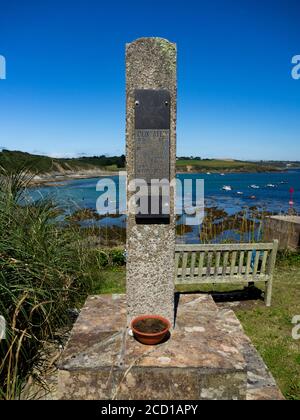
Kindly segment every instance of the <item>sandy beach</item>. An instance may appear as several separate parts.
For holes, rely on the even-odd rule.
[[[108,171],[96,169],[89,169],[91,170],[75,171],[67,171],[63,173],[47,173],[43,174],[35,175],[30,182],[30,186],[59,186],[68,181],[93,178],[106,176],[110,177],[111,176],[117,176],[119,172],[115,171]]]

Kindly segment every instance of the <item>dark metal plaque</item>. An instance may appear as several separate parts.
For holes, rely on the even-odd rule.
[[[135,90],[135,178],[145,180],[149,186],[152,180],[156,179],[160,180],[165,179],[170,180],[170,93],[166,90]],[[169,223],[170,217],[160,212],[160,214],[137,215],[136,219],[138,223]]]
[[[169,91],[165,90],[150,90],[147,89],[143,90],[135,90],[135,129],[170,129],[170,95]]]
[[[135,129],[135,179],[144,179],[149,185],[152,179],[169,179],[170,175],[170,161],[169,157],[170,153],[170,130],[139,129]]]

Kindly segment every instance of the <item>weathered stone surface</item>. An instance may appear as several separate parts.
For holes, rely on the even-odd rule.
[[[129,215],[127,225],[127,288],[128,322],[134,317],[143,314],[159,314],[166,317],[172,322],[174,315],[174,273],[175,230],[174,190],[171,187],[170,200],[170,225],[137,225],[133,214]],[[134,93],[135,89],[167,89],[170,93],[171,98],[170,121],[170,179],[175,178],[176,151],[176,97],[177,93],[176,78],[176,45],[160,38],[141,38],[126,46],[126,92],[127,100],[126,107],[127,111],[126,124],[126,149],[128,182],[135,178],[135,98]],[[127,196],[128,202],[132,194],[129,190]]]
[[[23,393],[22,399],[56,399],[60,398],[73,399],[106,399],[114,397],[129,399],[138,398],[167,398],[224,399],[233,399],[241,390],[240,386],[244,381],[244,372],[236,372],[221,368],[213,369],[213,360],[220,360],[210,356],[208,346],[205,350],[209,355],[208,359],[211,367],[203,367],[201,359],[194,357],[188,360],[189,350],[185,342],[177,342],[176,354],[169,349],[170,342],[155,348],[140,345],[127,336],[127,329],[122,327],[126,324],[126,308],[125,295],[120,296],[102,296],[89,298],[72,332],[71,338],[61,358],[58,369],[51,368],[42,379],[47,388],[38,381],[28,383]],[[205,296],[195,295],[190,297],[182,296],[178,311],[179,315],[172,337],[176,336],[177,330],[182,328],[191,335],[196,333],[195,340],[202,340],[208,343],[206,332],[209,327],[207,320],[212,318],[216,320],[215,332],[219,331],[220,336],[230,335],[236,350],[227,346],[223,349],[211,347],[211,353],[218,351],[222,355],[225,349],[225,365],[229,366],[228,359],[231,351],[234,355],[233,360],[238,363],[241,352],[247,365],[247,381],[246,400],[277,400],[284,399],[272,376],[249,339],[244,333],[239,322],[231,309],[239,303],[221,303],[216,306],[212,299]],[[198,311],[202,315],[201,326],[190,322]],[[174,362],[174,358],[181,359],[182,367],[171,366]],[[101,323],[95,316],[95,310],[101,313]],[[225,381],[230,384],[230,390],[223,386]],[[187,354],[183,360],[181,349],[184,349]],[[161,353],[154,359],[154,349]],[[116,332],[114,327],[122,325],[120,331]],[[198,363],[199,370],[192,365]],[[57,346],[57,354],[62,352]],[[212,346],[214,342],[209,340],[209,345]],[[109,343],[108,337],[114,338]],[[110,315],[105,319],[105,313]],[[114,331],[107,331],[110,327]],[[52,357],[56,357],[55,350]],[[86,329],[87,324],[91,330]],[[129,353],[125,351],[128,347]],[[100,330],[100,335],[96,338]]]
[[[251,342],[251,341],[245,334],[242,341],[242,349],[247,365],[247,400],[285,400],[281,392],[277,386],[275,380]]]
[[[126,295],[98,296],[89,298],[76,323],[68,344],[59,363],[59,370],[57,392],[54,398],[65,399],[205,399],[284,399],[273,378],[242,328],[233,311],[225,307],[218,308],[209,295],[180,295],[175,327],[169,340],[158,346],[144,346],[129,335],[126,326]]]
[[[246,364],[239,347],[239,340],[235,334],[239,325],[236,319],[229,320],[229,325],[223,325],[224,318],[219,316],[219,312],[211,297],[204,295],[181,295],[177,312],[176,325],[169,340],[157,346],[143,346],[127,333],[125,312],[126,308],[125,295],[117,297],[93,297],[88,299],[86,307],[81,313],[59,365],[58,399],[106,399],[110,398],[127,399],[245,399],[247,378]],[[107,316],[95,317],[96,312]]]
[[[224,326],[218,316],[218,312],[212,299],[206,295],[182,295],[177,313],[176,326],[172,333],[171,339],[165,344],[154,347],[149,354],[149,348],[141,345],[133,339],[126,341],[126,364],[130,366],[137,357],[143,356],[139,362],[139,366],[166,367],[189,368],[197,368],[214,370],[219,372],[224,371],[243,371],[245,368],[245,361],[242,355],[236,347],[233,336],[224,332]]]
[[[115,358],[119,353],[122,342],[122,332],[126,325],[126,299],[125,295],[99,295],[97,296],[91,296],[87,299],[86,303],[81,312],[78,320],[74,325],[68,345],[61,358],[59,365],[67,369],[94,368],[108,366],[115,362]]]
[[[218,322],[221,322],[224,333],[226,332],[232,335],[237,347],[243,355],[247,365],[247,389],[246,400],[283,400],[284,398],[273,377],[252,343],[249,337],[245,334],[241,325],[234,312],[230,308],[233,303],[228,303],[218,304],[219,311]]]

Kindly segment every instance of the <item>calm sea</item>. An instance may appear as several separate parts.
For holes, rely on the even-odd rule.
[[[235,173],[222,175],[218,174],[178,174],[179,179],[203,179],[205,192],[205,207],[217,207],[224,210],[229,214],[234,214],[243,209],[255,206],[262,210],[266,210],[273,213],[286,213],[289,207],[290,193],[290,188],[293,187],[295,191],[293,196],[294,206],[297,212],[300,212],[300,170],[292,170],[287,172],[259,173]],[[68,215],[75,210],[82,208],[96,208],[96,201],[100,194],[96,189],[96,185],[100,178],[94,178],[92,179],[85,179],[63,182],[56,186],[40,187],[31,190],[30,197],[35,200],[41,197],[53,197]],[[107,217],[99,221],[99,224],[108,224],[125,225],[125,219],[123,215],[119,219]],[[191,242],[197,241],[192,232],[188,234],[184,240]],[[222,190],[223,186],[229,186],[233,189],[229,191]],[[125,197],[125,192],[123,188],[119,192],[121,197]],[[118,177],[114,176],[109,178],[112,178],[118,186]],[[251,188],[251,184],[260,187],[255,189]],[[196,236],[200,230],[196,229]],[[191,199],[195,200],[191,193]]]

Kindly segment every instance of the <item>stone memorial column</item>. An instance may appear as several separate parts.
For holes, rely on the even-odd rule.
[[[175,179],[176,151],[176,101],[177,95],[176,72],[177,53],[175,44],[160,38],[142,38],[126,45],[126,93],[127,97],[126,132],[127,183],[137,178],[143,178],[149,184],[151,178],[167,179],[170,181]],[[148,314],[165,316],[173,323],[174,317],[174,295],[175,215],[174,200],[175,188],[171,187],[170,191],[169,214],[138,214],[128,214],[127,231],[127,290],[128,322],[135,316]],[[127,197],[128,203],[134,193],[127,188]]]

